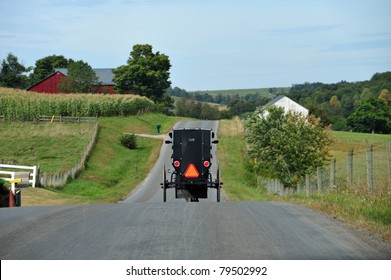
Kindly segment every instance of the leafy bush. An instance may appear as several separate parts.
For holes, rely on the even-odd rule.
[[[137,140],[135,134],[123,134],[125,135],[121,135],[120,140],[121,144],[125,147],[129,148],[130,149],[136,149],[137,147]]]
[[[254,169],[261,175],[267,178],[279,179],[286,187],[294,187],[299,182],[304,181],[305,175],[315,172],[318,166],[323,166],[328,160],[330,156],[329,147],[334,141],[329,127],[323,129],[320,119],[312,115],[305,117],[300,114],[291,112],[285,114],[283,109],[275,106],[271,106],[267,108],[260,108],[253,113],[245,122],[246,131],[245,138],[248,148],[248,155],[254,165]]]

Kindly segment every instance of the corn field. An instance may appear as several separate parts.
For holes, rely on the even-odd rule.
[[[153,103],[147,98],[135,95],[114,95],[92,94],[48,94],[29,92],[20,90],[5,88],[0,88],[0,114],[5,120],[14,121],[30,121],[35,120],[38,116],[43,115],[76,116],[104,116],[102,117],[135,115],[141,110],[149,109],[153,108]]]

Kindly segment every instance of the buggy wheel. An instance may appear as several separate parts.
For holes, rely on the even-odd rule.
[[[216,176],[217,178],[216,183],[217,187],[216,188],[217,193],[216,194],[217,198],[217,202],[220,202],[220,182],[219,173],[219,169],[217,169],[217,176]]]
[[[163,177],[163,202],[166,202],[166,188],[167,190],[166,186],[167,182],[166,184],[166,171],[165,166],[164,164]]]

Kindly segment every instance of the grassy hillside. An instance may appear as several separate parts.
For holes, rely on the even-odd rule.
[[[215,90],[195,91],[191,92],[194,93],[204,94],[215,95],[220,95],[218,94],[227,95],[234,95],[238,94],[240,96],[244,96],[250,94],[258,94],[265,97],[270,97],[278,95],[284,95],[288,93],[290,88],[288,87],[283,87],[281,88],[271,88],[271,92],[270,93],[270,88],[265,88],[243,89],[239,89],[219,90]]]
[[[60,192],[84,197],[88,200],[93,200],[100,203],[105,202],[115,202],[120,200],[125,196],[144,179],[155,162],[158,156],[161,144],[161,140],[137,137],[138,148],[133,150],[128,149],[122,146],[119,141],[119,137],[124,133],[139,133],[156,134],[156,124],[161,124],[162,128],[162,133],[168,132],[177,119],[160,114],[146,114],[139,117],[130,117],[126,118],[120,117],[102,118],[100,121],[100,130],[97,143],[90,157],[86,170],[75,180],[66,185]]]
[[[160,114],[148,113],[139,116],[99,118],[100,129],[95,147],[89,158],[86,168],[77,179],[69,183],[63,188],[58,190],[32,189],[23,190],[23,205],[59,205],[89,203],[104,203],[118,201],[132,190],[137,184],[143,180],[156,160],[161,144],[161,140],[149,139],[138,137],[138,150],[129,150],[119,144],[119,137],[124,133],[138,133],[157,134],[156,125],[161,123],[161,133],[167,133],[178,119]],[[5,149],[10,153],[6,157],[13,157],[10,151],[18,152],[16,150],[22,149],[26,152],[18,158],[18,164],[41,164],[43,173],[51,170],[54,174],[60,169],[66,168],[79,160],[83,149],[92,130],[92,125],[78,124],[43,124],[37,125],[31,122],[15,123],[0,122],[2,144],[7,142],[18,133],[24,135],[21,141],[13,141],[13,145],[22,148],[14,149],[9,147]],[[21,132],[29,128],[36,133],[31,137]],[[6,154],[2,152],[0,157],[4,158]],[[10,135],[5,139],[3,135]],[[43,130],[44,134],[40,134]]]
[[[72,167],[79,162],[84,148],[87,144],[95,124],[85,123],[78,124],[68,123],[44,123],[22,122],[5,122],[0,120],[0,159],[7,160],[15,160],[16,164],[33,166],[40,164],[42,172],[47,172],[50,174],[54,174],[59,171],[64,171]]]

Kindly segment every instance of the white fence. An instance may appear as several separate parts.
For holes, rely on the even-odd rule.
[[[0,176],[5,175],[8,177],[0,177],[0,179],[7,181],[18,179],[17,175],[19,171],[14,171],[17,170],[26,171],[26,170],[30,172],[28,181],[30,185],[31,184],[34,189],[35,189],[38,176],[38,167],[36,166],[22,166],[18,165],[0,164]],[[15,183],[12,183],[11,185],[13,192],[15,189]]]

